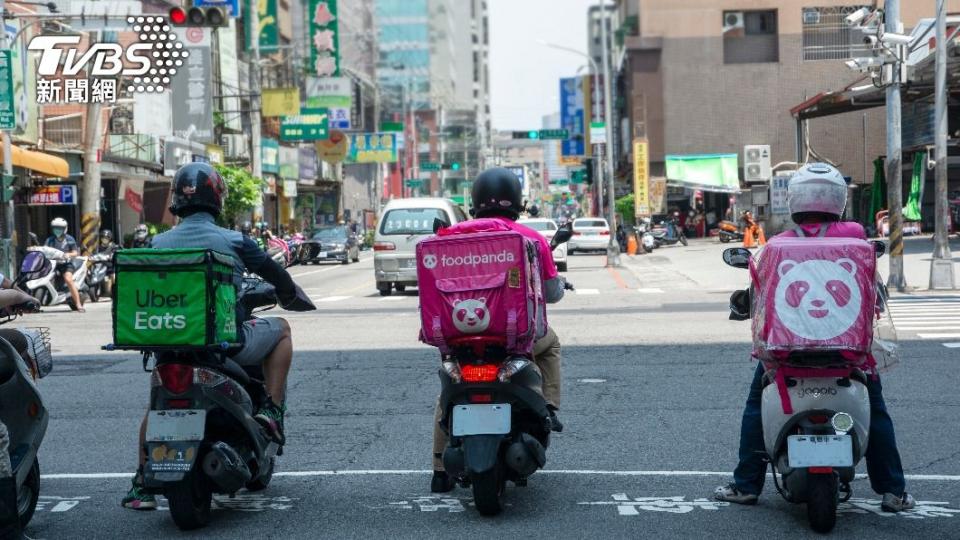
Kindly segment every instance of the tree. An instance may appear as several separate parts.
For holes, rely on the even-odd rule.
[[[226,183],[227,189],[227,197],[224,203],[224,208],[220,218],[221,223],[228,225],[236,222],[241,215],[254,209],[260,199],[264,184],[263,180],[255,177],[246,169],[217,164],[215,167]]]
[[[615,205],[616,210],[622,217],[624,224],[635,224],[634,194],[630,194],[617,199],[616,198]]]

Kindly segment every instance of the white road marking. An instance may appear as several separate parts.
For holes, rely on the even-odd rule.
[[[664,293],[664,290],[659,288],[640,288],[636,289],[637,292],[643,294],[660,294]]]
[[[333,302],[345,300],[351,298],[351,296],[329,296],[331,297],[326,297],[317,299],[316,301],[319,302]]]
[[[916,335],[922,339],[956,339],[960,338],[960,333],[920,333]]]
[[[725,471],[641,470],[543,470],[537,474],[604,476],[631,477],[731,477],[733,472]],[[279,471],[273,475],[276,477],[313,477],[332,476],[425,475],[434,472],[429,469],[399,469],[351,470],[340,470]],[[46,480],[77,479],[130,479],[134,472],[123,472],[121,473],[62,473],[42,474],[41,478]],[[906,479],[914,481],[960,482],[960,475],[930,474],[906,474]],[[858,479],[867,479],[867,474],[857,474]]]
[[[599,289],[591,289],[577,288],[579,289],[575,289],[575,293],[578,295],[599,295]]]
[[[401,301],[408,297],[402,296],[388,296],[386,297],[382,297],[378,300],[381,301]]]
[[[586,378],[582,379],[579,379],[578,382],[583,383],[593,384],[606,382],[606,379],[594,378]]]
[[[952,342],[948,343],[943,343],[942,345],[947,348],[960,348],[960,342]]]
[[[388,503],[388,507],[411,510],[415,508],[422,512],[432,512],[445,511],[448,513],[460,513],[465,511],[464,504],[459,497],[447,496],[437,496],[433,495],[413,498],[410,500],[406,500]],[[469,504],[472,500],[470,497],[461,499]]]
[[[291,275],[294,279],[314,274],[328,272],[336,270],[343,269],[346,265],[337,264],[331,266],[309,271],[300,273],[291,273]],[[360,264],[366,261],[362,260]]]

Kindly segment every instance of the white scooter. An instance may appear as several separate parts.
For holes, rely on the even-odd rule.
[[[868,445],[871,413],[866,374],[858,368],[845,367],[835,354],[811,352],[798,354],[790,363],[767,371],[764,376],[761,409],[765,451],[773,469],[773,477],[777,490],[784,499],[792,503],[805,503],[811,528],[820,533],[829,532],[835,526],[838,503],[848,501],[852,494],[850,484],[855,476],[855,466],[864,458]],[[752,255],[746,248],[728,248],[722,257],[729,266],[747,269]],[[883,254],[883,244],[873,243],[878,257]],[[885,304],[885,290],[881,287],[878,302]],[[747,318],[741,314],[735,320]],[[739,313],[747,306],[740,306]]]
[[[37,299],[41,306],[53,306],[65,303],[69,305],[72,310],[77,310],[79,306],[74,305],[69,289],[58,266],[71,261],[75,269],[73,279],[81,298],[85,295],[90,298],[86,277],[88,270],[87,257],[76,257],[69,261],[63,251],[47,246],[30,247],[21,265],[20,274],[17,280],[17,286]]]

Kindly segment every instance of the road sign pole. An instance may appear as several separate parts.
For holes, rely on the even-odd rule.
[[[14,275],[13,244],[15,223],[14,216],[14,203],[11,197],[3,206],[3,240],[2,259],[0,263],[3,272],[7,275]],[[3,158],[3,176],[13,175],[12,158],[12,145],[11,138],[12,130],[4,130],[2,146]],[[5,28],[0,36],[0,49],[7,49],[10,45]],[[0,0],[0,14],[5,10],[5,0]],[[0,448],[3,454],[6,455],[6,448]],[[12,71],[12,66],[7,67]]]
[[[935,225],[934,248],[930,271],[930,289],[955,289],[955,280],[952,256],[948,240],[949,203],[948,198],[947,145],[948,124],[947,115],[946,63],[946,9],[944,0],[936,0],[936,24],[935,37],[936,41],[935,62],[935,191],[935,211],[936,221]]]
[[[902,163],[901,118],[901,62],[896,59],[892,65],[892,75],[890,84],[886,88],[886,115],[887,124],[886,135],[887,153],[886,160],[887,170],[889,221],[890,233],[889,237],[890,255],[888,285],[903,293],[906,288],[903,260],[903,240]],[[885,4],[884,21],[885,31],[891,33],[900,33],[900,0],[887,0]]]
[[[599,0],[601,20],[601,33],[604,79],[604,120],[606,124],[606,136],[607,140],[604,146],[612,149],[613,145],[612,124],[612,81],[610,69],[610,55],[607,28],[607,22],[609,18],[604,0]],[[613,155],[612,151],[607,153],[606,171],[608,178],[609,217],[608,221],[610,229],[610,240],[608,246],[606,263],[608,267],[620,266],[620,258],[619,245],[616,238],[615,187]]]

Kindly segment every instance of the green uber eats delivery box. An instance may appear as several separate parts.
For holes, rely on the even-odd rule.
[[[146,249],[123,249],[114,255],[115,275],[113,313],[114,346],[119,348],[184,347],[208,347],[239,343],[236,319],[237,291],[234,281],[234,261],[230,256],[206,249]]]

